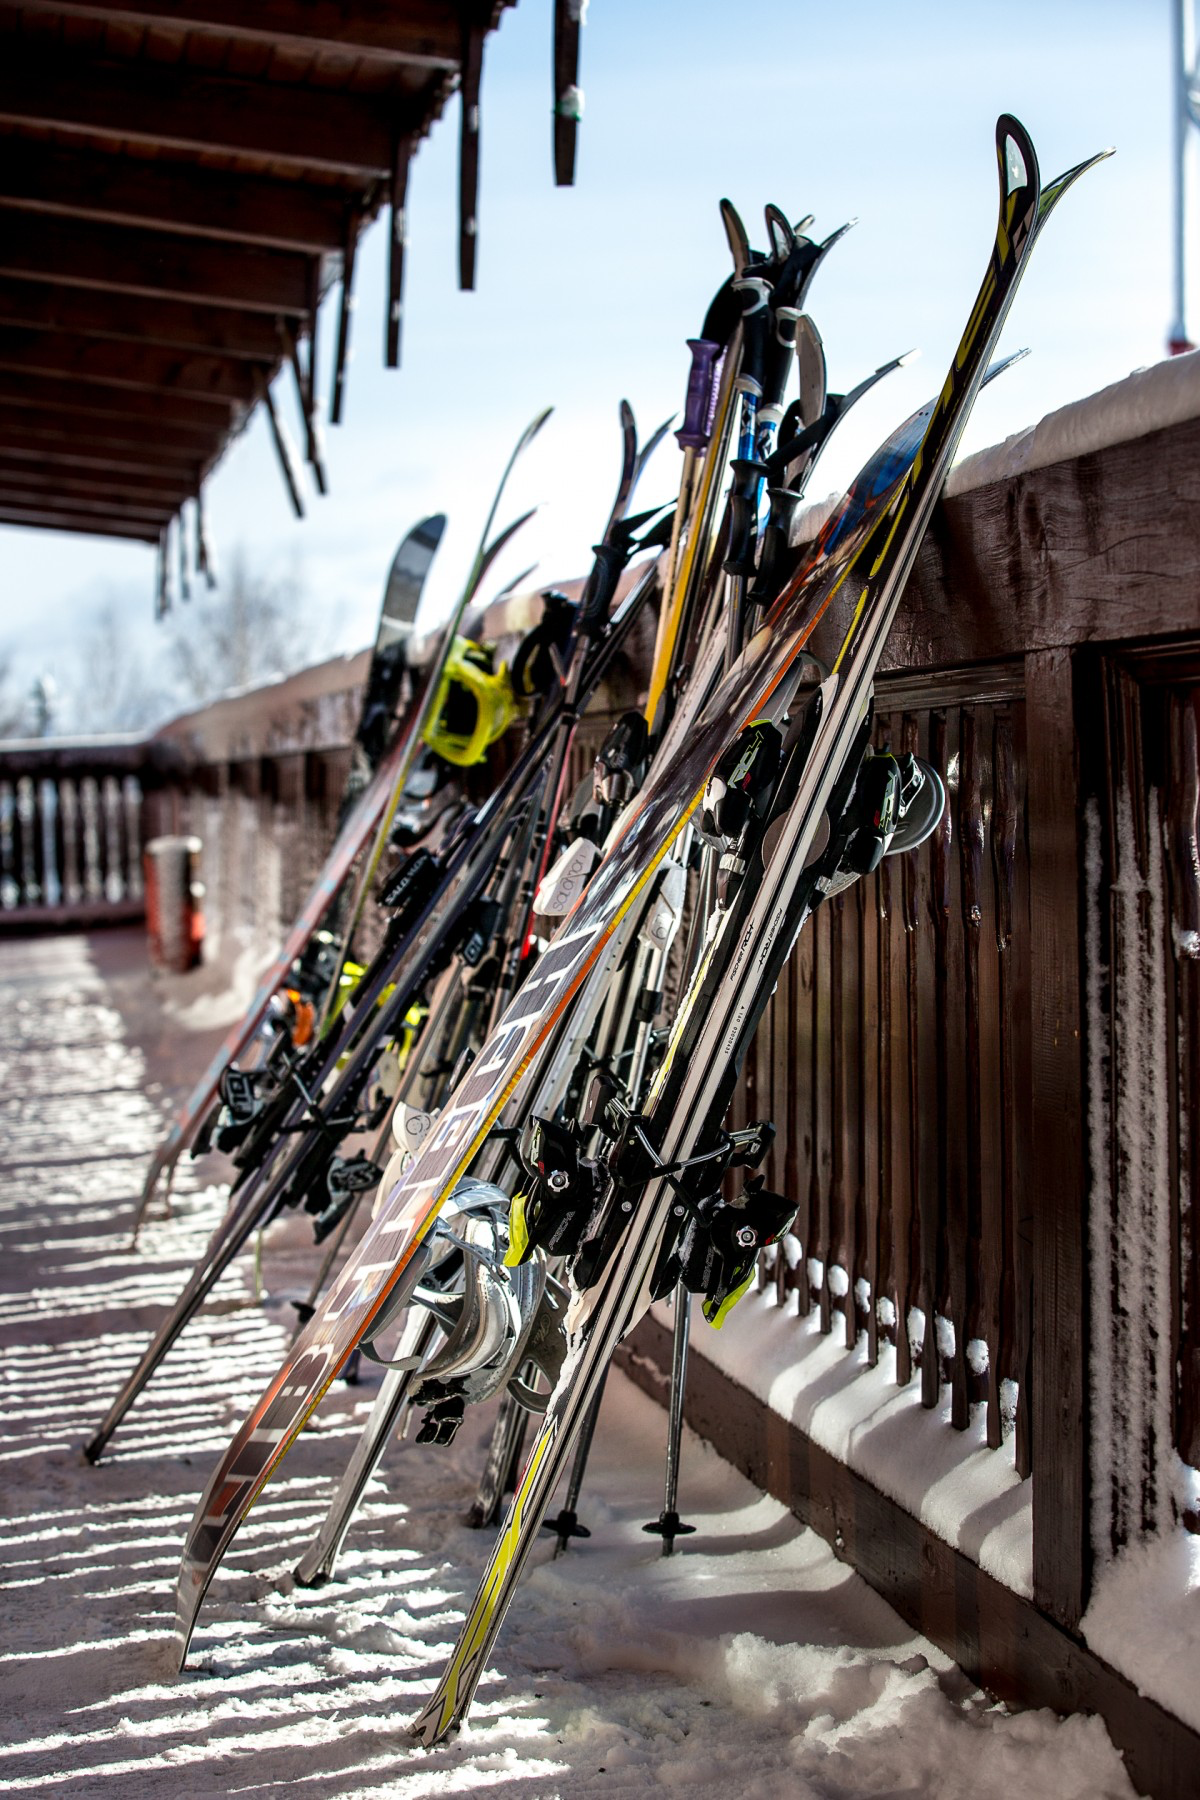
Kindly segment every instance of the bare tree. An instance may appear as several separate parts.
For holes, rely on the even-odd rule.
[[[144,730],[166,718],[176,703],[176,695],[153,658],[140,649],[131,628],[129,603],[114,595],[97,607],[82,632],[77,651],[77,671],[67,684],[67,703],[63,709],[72,730],[88,733]]]
[[[295,569],[282,577],[270,578],[252,568],[243,549],[233,552],[228,571],[218,587],[174,611],[167,623],[167,661],[188,702],[203,702],[226,692],[251,686],[272,676],[290,673],[319,654],[305,606],[302,584]]]
[[[13,677],[13,653],[9,646],[0,646],[0,739],[22,736],[28,728],[28,697],[17,692]]]

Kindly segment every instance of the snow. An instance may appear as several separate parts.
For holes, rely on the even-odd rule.
[[[403,1728],[439,1673],[486,1554],[485,1538],[459,1523],[481,1464],[491,1416],[472,1417],[449,1452],[395,1444],[349,1537],[337,1580],[316,1591],[296,1589],[289,1573],[320,1519],[374,1391],[338,1385],[235,1541],[202,1615],[190,1671],[174,1675],[170,1639],[173,1578],[187,1521],[212,1463],[278,1363],[293,1318],[286,1298],[310,1277],[314,1254],[290,1228],[266,1248],[267,1305],[252,1307],[249,1260],[231,1270],[94,1470],[78,1452],[219,1213],[221,1194],[185,1168],[172,1217],[149,1220],[137,1256],[126,1249],[133,1197],[163,1120],[83,938],[0,945],[10,1004],[0,1102],[6,1182],[0,1204],[0,1312],[7,1351],[0,1369],[0,1507],[6,1525],[8,1586],[0,1607],[0,1700],[8,1742],[0,1794],[188,1800],[288,1792],[299,1800],[393,1800],[480,1791],[525,1796],[641,1795],[655,1788],[748,1800],[847,1800],[856,1795],[1126,1800],[1134,1791],[1100,1721],[994,1706],[792,1517],[689,1436],[684,1444],[681,1504],[698,1531],[683,1553],[665,1560],[639,1527],[659,1508],[663,1413],[614,1374],[583,1501],[593,1537],[555,1562],[547,1545],[517,1599],[468,1731],[431,1754],[412,1748]],[[799,1323],[760,1316],[767,1337],[784,1323],[804,1356],[817,1353]]]
[[[1200,350],[1132,372],[1128,377],[1051,413],[1038,422],[995,445],[964,458],[952,468],[945,486],[946,497],[953,497],[1063,461],[1072,460],[1200,416]],[[830,495],[797,511],[790,540],[797,545],[815,538],[841,497]]]
[[[890,1497],[943,1538],[977,1561],[986,1572],[1026,1598],[1032,1593],[1032,1500],[1030,1486],[1016,1475],[1013,1438],[996,1450],[987,1448],[985,1408],[973,1406],[970,1428],[962,1432],[950,1428],[950,1395],[933,1411],[921,1406],[919,1378],[897,1388],[895,1347],[881,1343],[877,1367],[867,1365],[865,1329],[849,1352],[840,1333],[823,1336],[816,1311],[801,1317],[770,1290],[745,1296],[718,1332],[708,1327],[697,1307],[693,1314],[692,1349]],[[946,1348],[953,1348],[946,1321],[936,1321]],[[910,1319],[910,1333],[920,1343],[924,1322]],[[670,1320],[664,1304],[655,1310],[664,1325]]]

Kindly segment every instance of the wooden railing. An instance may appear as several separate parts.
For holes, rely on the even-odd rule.
[[[40,742],[0,744],[0,929],[134,919],[144,912],[142,867],[144,779],[157,772],[148,745],[137,739],[98,739],[73,743]]]

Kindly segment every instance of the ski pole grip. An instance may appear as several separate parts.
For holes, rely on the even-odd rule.
[[[763,277],[745,274],[733,282],[733,288],[742,300],[742,343],[740,371],[737,386],[740,392],[758,396],[762,391],[763,364],[771,317],[769,305],[772,284]]]
[[[589,581],[582,600],[579,624],[584,633],[594,634],[607,619],[620,577],[630,551],[622,544],[602,543],[593,547],[595,559]]]
[[[683,421],[675,436],[682,449],[703,450],[708,444],[715,370],[721,353],[721,346],[715,342],[702,338],[687,340],[692,359],[689,373]]]
[[[778,425],[783,415],[786,391],[794,357],[799,309],[791,306],[777,305],[772,308],[774,330],[767,336],[763,356],[762,394],[757,421],[762,425]]]
[[[755,582],[749,596],[752,603],[765,606],[774,599],[781,580],[783,567],[789,546],[792,527],[802,495],[797,491],[781,487],[769,488],[769,510]]]
[[[730,521],[729,549],[723,567],[730,575],[748,577],[755,572],[754,554],[757,531],[759,485],[766,473],[765,465],[756,459],[739,457],[732,460],[733,479],[729,499]]]

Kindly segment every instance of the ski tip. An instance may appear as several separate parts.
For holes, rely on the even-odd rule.
[[[906,367],[920,358],[921,354],[919,347],[914,347],[895,358],[891,364],[884,364],[884,370]]]
[[[1002,203],[1006,203],[1024,193],[1032,192],[1036,194],[1040,186],[1040,173],[1036,152],[1028,132],[1014,115],[1002,112],[996,122],[995,139],[1000,179]]]
[[[985,387],[1009,368],[1025,359],[1030,355],[1029,347],[1022,347],[993,362],[986,370],[981,383],[981,388]]]

